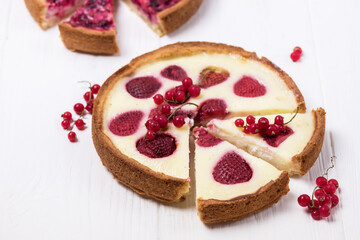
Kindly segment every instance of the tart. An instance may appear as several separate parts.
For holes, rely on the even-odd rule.
[[[111,55],[118,52],[118,47],[116,41],[116,29],[114,24],[113,15],[114,8],[113,4],[113,0],[86,0],[83,6],[78,8],[68,21],[64,21],[59,24],[60,35],[65,46],[70,50],[94,54]]]
[[[195,144],[196,148],[195,153],[196,181],[196,199],[198,215],[203,222],[209,224],[239,219],[270,206],[278,201],[284,195],[289,191],[289,177],[286,171],[279,171],[270,164],[239,149],[230,143],[217,138],[208,133],[206,129],[194,127]]]
[[[63,19],[65,18],[75,11],[77,7],[81,5],[85,0],[25,0],[25,3],[30,13],[34,19],[40,26],[43,29],[47,29],[55,25]]]
[[[234,123],[237,118],[233,118],[225,120],[220,120],[214,119],[208,123],[208,131],[215,136],[225,140],[246,151],[251,154],[267,161],[279,169],[288,171],[290,175],[303,175],[312,167],[320,152],[324,137],[325,129],[325,113],[324,109],[320,108],[309,113],[300,113],[287,124],[284,131],[274,137],[270,137],[265,134],[245,134],[242,128],[236,127]],[[284,118],[284,122],[288,122],[295,114],[287,113],[289,114],[281,114]],[[274,122],[276,115],[265,116],[270,122]],[[257,121],[262,116],[255,116]]]
[[[168,34],[172,32],[178,28],[190,19],[196,12],[200,6],[203,0],[124,0],[125,3],[144,20],[151,29],[160,36]]]

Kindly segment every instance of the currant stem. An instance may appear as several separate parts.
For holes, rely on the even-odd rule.
[[[298,106],[295,114],[288,122],[284,123],[284,125],[288,124],[289,123],[295,118],[299,111],[299,107]]]
[[[204,74],[203,75],[201,79],[197,85],[200,85],[203,79],[211,72],[215,72],[217,70],[215,69],[211,69],[209,70]]]
[[[188,102],[190,103],[184,103],[178,107],[174,109],[173,113],[167,118],[169,120],[175,115],[176,111],[177,111],[183,107],[183,106],[188,105],[193,105],[197,107],[198,107],[198,105],[194,103]]]

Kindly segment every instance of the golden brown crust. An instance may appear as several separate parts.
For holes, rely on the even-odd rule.
[[[64,44],[69,50],[82,52],[89,53],[97,55],[111,55],[117,53],[119,49],[116,42],[116,30],[98,31],[89,29],[82,27],[72,27],[68,22],[63,22],[59,24],[59,28],[61,37]]]
[[[44,0],[25,0],[25,3],[27,8],[31,15],[41,28],[45,30],[46,28],[51,27],[46,25],[48,24],[44,24],[45,12],[46,4]]]
[[[103,114],[105,102],[110,91],[119,80],[134,73],[135,70],[144,65],[157,60],[181,56],[190,56],[204,52],[211,53],[237,54],[247,59],[255,60],[261,62],[255,53],[248,52],[238,47],[229,46],[224,44],[219,44],[204,42],[189,42],[185,43],[178,43],[166,46],[152,52],[147,53],[134,59],[128,64],[121,68],[105,81],[95,101],[93,118],[92,123],[93,141],[100,157],[104,164],[115,177],[116,179],[135,190],[155,198],[166,201],[176,201],[184,195],[188,193],[188,189],[189,183],[183,179],[179,179],[157,173],[146,167],[140,164],[136,161],[124,155],[114,146],[109,138],[103,133]],[[297,91],[301,95],[299,90],[296,88],[291,91]],[[273,69],[273,66],[266,64],[269,68]],[[273,71],[279,72],[278,68]],[[285,81],[292,81],[290,78]]]
[[[271,181],[267,184],[261,188],[255,193],[250,195],[241,196],[237,198],[230,200],[219,200],[211,199],[205,200],[201,199],[197,199],[197,206],[198,214],[200,218],[204,223],[209,224],[224,222],[229,221],[234,221],[242,218],[257,212],[266,208],[279,201],[279,199],[289,191],[288,182],[289,184],[289,178],[288,173],[284,170],[277,180]]]
[[[325,131],[325,121],[326,123],[325,117],[326,113],[323,108],[319,108],[316,110],[311,110],[314,117],[314,130],[312,136],[310,140],[305,147],[303,151],[299,154],[294,156],[293,159],[294,163],[299,165],[299,174],[302,175],[306,174],[308,170],[312,167],[320,153],[323,143]]]

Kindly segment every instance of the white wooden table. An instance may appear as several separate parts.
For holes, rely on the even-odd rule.
[[[100,57],[70,52],[63,47],[57,27],[44,32],[34,22],[28,13],[22,0],[2,0],[0,10],[0,240],[26,239],[213,239],[359,239],[360,231],[360,189],[359,129],[360,51],[360,1],[356,0],[221,0],[205,0],[198,13],[183,27],[169,36],[159,38],[133,13],[124,4],[120,4],[117,14],[118,37],[121,55],[109,57]],[[184,202],[172,205],[166,205],[141,197],[115,181],[102,165],[92,144],[90,128],[78,134],[79,142],[75,144],[68,143],[65,131],[60,126],[60,114],[67,110],[71,110],[74,103],[81,101],[87,86],[77,82],[85,80],[101,84],[112,73],[138,55],[170,43],[194,40],[221,42],[239,46],[269,58],[291,75],[303,93],[309,110],[321,106],[327,110],[327,129],[325,142],[320,157],[312,169],[303,178],[292,178],[290,184],[291,191],[275,206],[237,222],[209,227],[201,223],[196,214],[193,194]],[[303,193],[311,194],[315,179],[330,164],[329,159],[332,154],[337,155],[336,168],[330,172],[330,177],[336,177],[341,184],[340,203],[328,220],[313,221],[308,213],[297,205],[297,196]],[[304,54],[300,62],[294,64],[289,58],[292,48],[297,45],[303,48]],[[90,118],[85,120],[90,125]]]

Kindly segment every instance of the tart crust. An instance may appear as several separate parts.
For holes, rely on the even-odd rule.
[[[210,53],[236,54],[240,55],[246,59],[252,59],[263,63],[273,71],[278,72],[279,76],[283,79],[297,97],[298,105],[302,113],[306,110],[303,96],[291,78],[268,60],[263,58],[258,58],[256,54],[252,52],[248,52],[239,47],[229,46],[230,45],[202,42],[182,42],[165,46],[154,51],[147,53],[132,60],[131,62],[120,69],[107,79],[101,88],[95,101],[92,122],[92,135],[95,147],[103,163],[118,181],[140,193],[164,201],[173,202],[178,200],[188,193],[189,189],[189,182],[185,179],[180,179],[168,176],[154,171],[140,164],[135,160],[121,153],[113,144],[103,131],[103,119],[104,107],[109,93],[116,83],[121,79],[132,74],[141,66],[151,62],[163,59],[182,56],[189,56],[205,52]]]
[[[64,44],[69,50],[82,52],[89,53],[97,55],[111,55],[117,53],[119,50],[116,41],[116,31],[114,30],[102,31],[94,30],[83,27],[74,27],[70,24],[66,22],[63,22],[58,25],[59,27],[61,38]]]
[[[44,0],[24,0],[27,8],[31,15],[34,19],[39,25],[44,30],[50,27],[51,27],[47,22],[45,18],[45,12],[46,4]]]
[[[229,200],[220,200],[210,199],[206,200],[202,199],[197,199],[197,208],[198,214],[200,218],[203,222],[207,224],[211,224],[229,221],[234,221],[252,214],[264,209],[279,201],[282,196],[287,194],[289,190],[288,184],[289,182],[289,178],[288,174],[285,170],[275,181],[271,181],[256,192],[252,194],[240,196]]]
[[[172,32],[177,29],[190,19],[198,10],[203,0],[183,0],[179,2],[173,6],[162,11],[157,13],[156,15],[158,19],[159,24],[155,24],[150,22],[143,13],[141,13],[133,3],[129,0],[123,0],[129,7],[133,11],[137,13],[147,24],[152,30],[160,36],[166,35]]]

